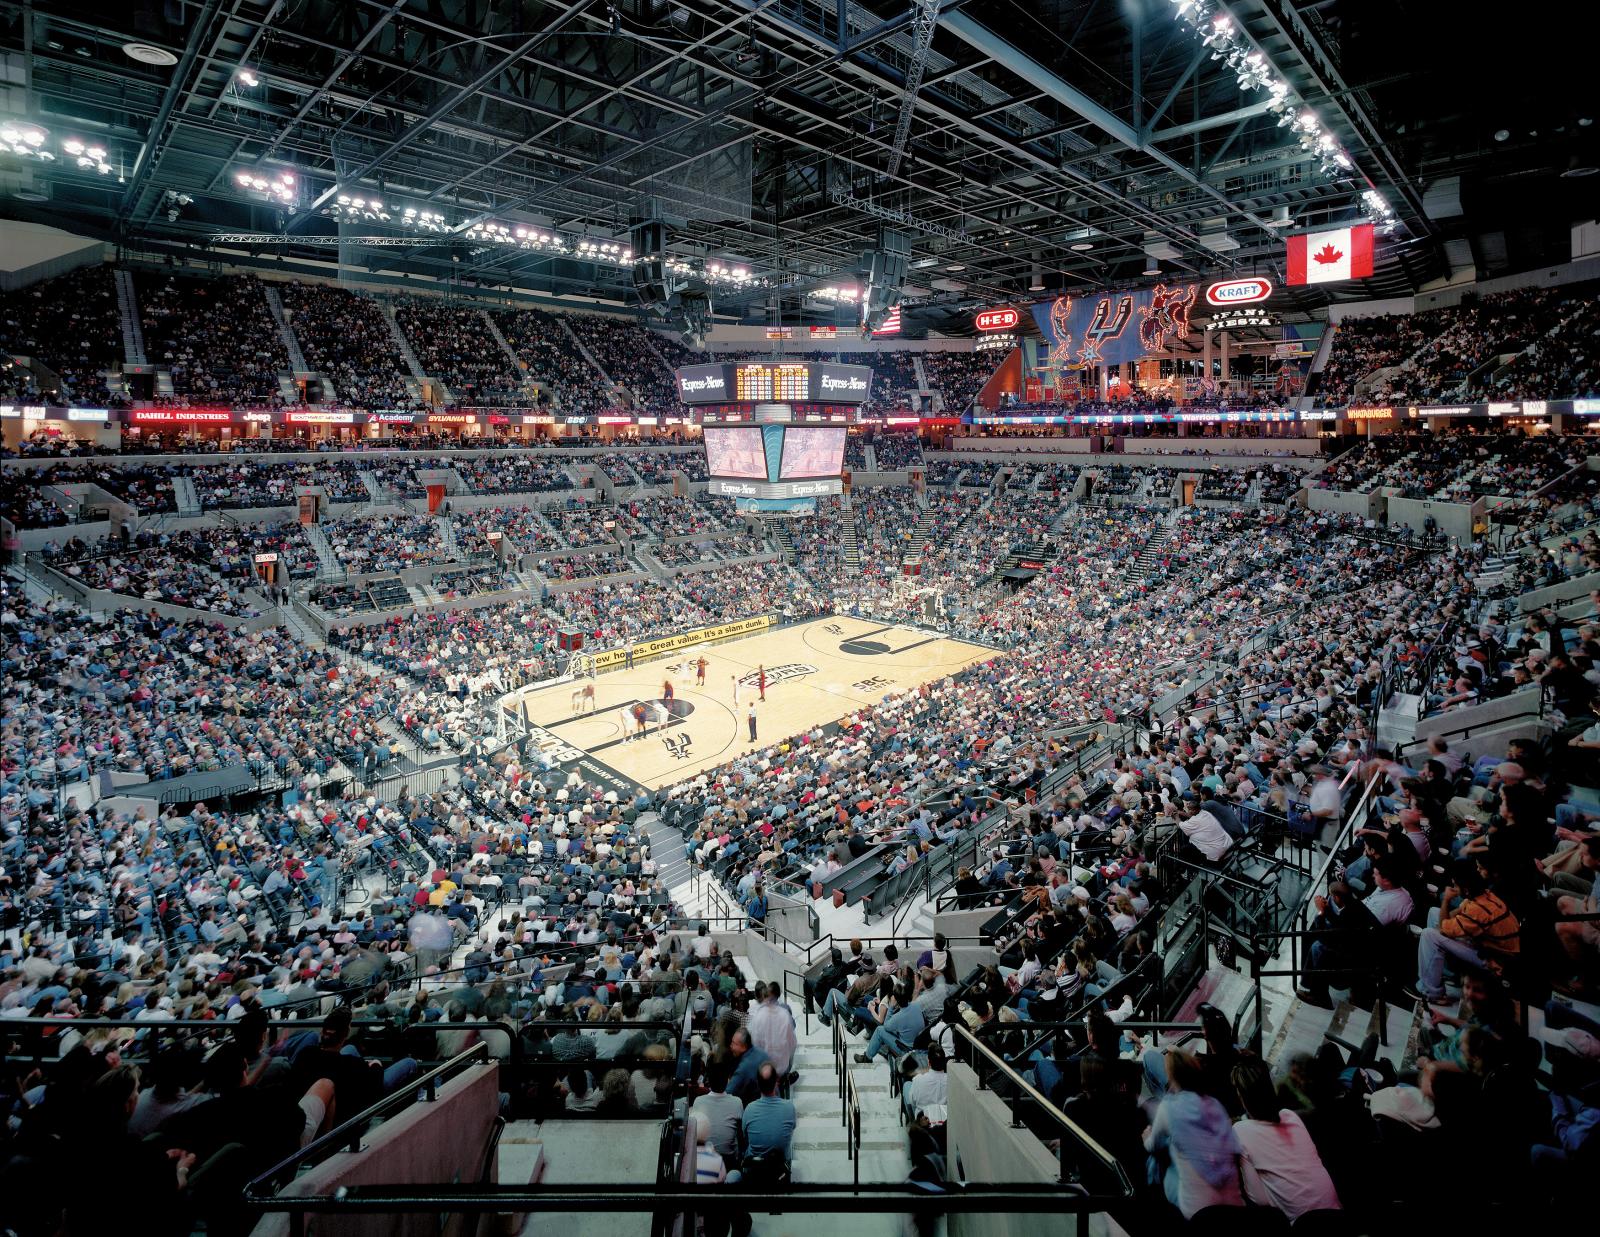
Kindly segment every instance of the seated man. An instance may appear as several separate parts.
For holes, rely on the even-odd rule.
[[[793,1102],[778,1096],[779,1074],[770,1061],[762,1065],[757,1073],[758,1097],[745,1105],[742,1120],[745,1138],[747,1160],[780,1160],[786,1169],[791,1157],[791,1145],[798,1117]]]
[[[927,1068],[908,1081],[902,1091],[902,1103],[912,1120],[924,1115],[933,1123],[943,1121],[948,1100],[948,1078],[946,1053],[938,1043],[929,1045],[927,1056]]]
[[[855,1061],[865,1064],[870,1063],[878,1053],[889,1052],[897,1054],[909,1051],[926,1026],[923,1008],[912,999],[910,985],[898,987],[887,997],[887,1007],[878,1027],[873,1032],[865,1052],[856,1054]]]
[[[1357,977],[1352,972],[1377,963],[1377,918],[1343,881],[1331,885],[1327,896],[1316,895],[1314,902],[1318,913],[1311,926],[1312,931],[1305,985],[1296,990],[1296,995],[1307,1004],[1331,1007],[1330,986],[1348,987]]]
[[[1471,863],[1462,866],[1456,884],[1445,887],[1440,906],[1431,910],[1418,943],[1418,980],[1412,995],[1438,1005],[1448,1002],[1444,981],[1446,961],[1449,957],[1481,968],[1486,965],[1486,953],[1517,954],[1520,948],[1520,928],[1514,913],[1490,887],[1480,865]]]
[[[1188,861],[1214,865],[1221,862],[1233,845],[1233,840],[1215,816],[1192,801],[1181,808],[1178,826],[1187,839],[1179,854]]]
[[[742,1027],[732,1033],[729,1043],[731,1058],[735,1063],[728,1085],[728,1092],[747,1103],[757,1096],[759,1071],[762,1067],[771,1064],[767,1054],[754,1045],[749,1032]]]

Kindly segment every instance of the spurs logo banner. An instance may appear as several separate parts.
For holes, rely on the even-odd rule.
[[[1047,345],[1049,362],[1058,373],[1068,368],[1098,365],[1115,365],[1135,361],[1189,333],[1188,310],[1198,295],[1198,285],[1165,285],[1160,288],[1085,294],[1035,304],[1031,311]]]
[[[1373,274],[1373,226],[1368,223],[1287,237],[1287,284],[1292,285],[1318,284],[1367,277]]]

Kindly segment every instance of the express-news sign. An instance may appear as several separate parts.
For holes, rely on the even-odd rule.
[[[977,330],[984,332],[1010,330],[1016,328],[1020,321],[1020,312],[1014,308],[1000,308],[980,312],[975,316],[974,323]]]

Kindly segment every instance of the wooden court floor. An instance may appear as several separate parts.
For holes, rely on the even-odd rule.
[[[994,650],[917,629],[834,616],[716,645],[691,648],[656,661],[603,673],[595,678],[531,688],[522,695],[528,719],[621,774],[651,788],[669,785],[750,751],[839,718],[890,693],[909,689],[995,656]],[[644,738],[635,737],[634,705],[642,702],[649,715]],[[704,686],[698,684],[695,664],[702,655],[707,661]],[[767,676],[766,701],[759,700],[758,677],[763,665]],[[758,738],[749,740],[748,713],[754,704]],[[594,686],[593,709],[580,696],[585,682]],[[674,693],[670,706],[665,701],[664,683],[670,679]]]

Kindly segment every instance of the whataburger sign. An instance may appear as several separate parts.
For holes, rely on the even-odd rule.
[[[635,661],[648,660],[699,644],[764,630],[777,624],[777,615],[767,614],[720,625],[688,631],[594,654],[594,667],[596,672],[602,672],[626,664],[630,650]]]

